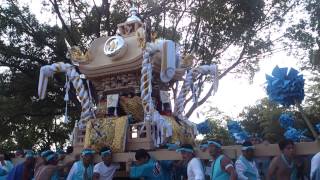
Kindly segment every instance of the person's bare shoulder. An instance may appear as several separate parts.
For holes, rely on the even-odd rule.
[[[271,162],[272,164],[272,162],[279,163],[280,157],[281,156],[277,156],[273,157],[273,158]]]
[[[231,159],[227,156],[224,156],[221,160],[221,168],[225,170],[227,169],[225,168],[231,167],[229,166],[233,167],[233,163]]]
[[[234,163],[232,161],[228,156],[224,155],[221,161],[221,163],[225,164]]]

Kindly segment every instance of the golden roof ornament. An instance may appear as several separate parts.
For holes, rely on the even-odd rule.
[[[81,47],[75,46],[70,46],[70,45],[66,39],[65,38],[65,42],[68,49],[66,56],[67,58],[71,60],[72,64],[76,66],[79,66],[79,64],[86,64],[90,63],[89,58],[90,60],[90,54],[89,52],[83,53],[80,48]]]

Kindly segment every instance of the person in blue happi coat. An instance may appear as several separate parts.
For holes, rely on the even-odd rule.
[[[49,150],[45,152],[47,153],[42,154],[42,158],[44,158],[44,163],[40,166],[38,168],[35,173],[35,180],[59,180],[59,169],[57,165],[58,163],[58,154],[50,150]]]
[[[94,151],[91,149],[84,149],[81,154],[81,160],[78,161],[74,163],[71,169],[67,178],[67,180],[92,180],[93,178],[93,163],[95,151]]]
[[[238,176],[238,180],[260,180],[259,172],[255,162],[254,159],[254,152],[255,148],[250,141],[245,141],[242,145],[242,154],[238,159],[235,164],[236,168],[236,171]]]
[[[0,152],[0,180],[6,180],[8,173],[12,170],[13,166],[12,162],[8,159],[6,158],[6,154],[1,154]]]
[[[208,149],[209,153],[213,160],[212,168],[211,173],[211,180],[236,180],[237,178],[236,172],[232,162],[230,158],[223,154],[221,141],[217,140],[211,140],[207,142],[208,144]]]
[[[160,162],[155,160],[151,158],[147,151],[143,149],[139,149],[136,153],[135,156],[136,162],[130,166],[130,178],[142,178],[145,180],[166,180],[171,179],[170,174],[167,170],[170,169],[171,164],[172,165],[171,161],[162,161]]]
[[[7,180],[31,180],[33,179],[35,162],[34,153],[31,151],[30,151],[26,153],[25,158],[26,158],[25,161],[19,164],[13,168],[10,172],[7,177]]]

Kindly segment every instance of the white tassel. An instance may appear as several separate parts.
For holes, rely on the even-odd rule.
[[[65,114],[64,123],[69,123],[68,114],[68,101],[64,102],[66,103],[65,108]]]
[[[66,90],[64,99],[65,103],[65,116],[64,123],[68,123],[69,122],[68,117],[68,107],[69,95],[70,83],[68,78],[66,74],[65,92]]]

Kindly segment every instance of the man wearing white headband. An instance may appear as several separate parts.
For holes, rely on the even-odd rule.
[[[188,144],[185,144],[180,147],[180,148],[176,150],[177,152],[181,153],[182,157],[183,160],[187,162],[188,162],[187,168],[187,172],[188,180],[205,180],[204,169],[201,160],[195,157],[195,153],[193,148],[192,145]]]
[[[92,180],[93,178],[93,162],[95,151],[94,151],[91,149],[84,149],[81,154],[81,160],[78,161],[74,163],[71,169],[67,178],[67,180]]]
[[[255,148],[250,141],[245,141],[242,145],[242,154],[236,162],[235,164],[236,168],[236,171],[238,176],[238,180],[260,180],[259,172],[256,166],[256,164],[254,160],[254,150]]]
[[[116,170],[120,168],[120,165],[112,162],[112,154],[111,149],[107,147],[103,147],[100,151],[100,154],[102,161],[94,166],[94,169],[93,180],[112,180],[113,177],[116,171]]]
[[[223,154],[222,149],[222,145],[220,141],[218,140],[211,140],[209,141],[208,142],[208,148],[210,156],[213,158],[213,162],[211,174],[211,180],[236,180],[237,178],[236,172],[234,168],[233,164],[230,158]]]

